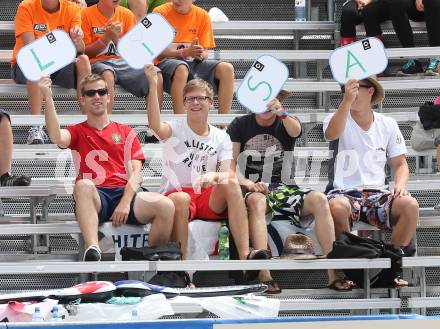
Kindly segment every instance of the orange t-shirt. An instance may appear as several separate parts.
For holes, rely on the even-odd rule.
[[[182,48],[182,46],[188,47],[196,36],[198,37],[200,46],[206,49],[214,48],[215,44],[211,21],[207,12],[203,9],[193,4],[190,12],[186,14],[180,14],[173,8],[172,3],[169,2],[153,9],[153,12],[160,14],[173,26],[176,31],[176,35],[173,42],[173,46],[177,49]]]
[[[60,9],[52,14],[43,9],[41,4],[41,0],[23,0],[19,6],[15,18],[15,32],[16,42],[11,60],[11,64],[16,64],[16,56],[18,52],[24,45],[22,38],[22,34],[25,32],[33,32],[36,39],[53,30],[58,29],[63,30],[69,34],[70,29],[76,26],[81,26],[81,20],[80,7],[75,3],[65,0],[60,0]]]
[[[132,28],[137,22],[135,16],[129,9],[119,6],[115,10],[113,16],[109,19],[101,13],[96,4],[92,6],[84,9],[81,11],[82,19],[82,27],[84,34],[84,42],[86,46],[93,43],[104,35],[106,27],[109,21],[118,21],[123,24],[122,31],[120,38]],[[90,58],[91,62],[101,61],[110,58],[119,58],[114,42],[110,41],[106,48],[94,58]]]

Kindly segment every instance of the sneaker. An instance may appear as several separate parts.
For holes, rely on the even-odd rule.
[[[44,142],[47,137],[47,136],[42,127],[43,126],[38,126],[36,127],[32,127],[29,131],[27,142],[27,144],[31,145],[34,144],[44,144]]]
[[[439,59],[435,58],[430,58],[427,68],[424,73],[427,76],[437,76],[439,75],[438,71],[439,67],[439,63],[440,63]]]
[[[86,250],[83,257],[83,261],[101,261],[101,252],[98,246],[94,245],[90,245]]]
[[[406,64],[404,64],[402,68],[397,72],[397,76],[408,76],[415,75],[423,73],[423,67],[421,63],[417,60],[411,59],[409,59]]]
[[[0,177],[0,186],[4,187],[9,186],[29,186],[31,182],[31,178],[27,176],[23,175],[19,176],[15,175],[11,175],[10,173],[6,173],[1,176]]]

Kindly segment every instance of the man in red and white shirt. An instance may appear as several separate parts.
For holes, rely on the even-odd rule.
[[[142,179],[141,170],[144,159],[140,143],[134,130],[127,126],[111,121],[107,113],[107,107],[110,100],[107,85],[101,76],[92,74],[85,77],[80,84],[81,96],[79,101],[87,116],[87,120],[76,125],[70,126],[65,129],[60,128],[52,96],[50,77],[43,77],[40,81],[40,90],[46,103],[45,117],[48,133],[51,140],[61,148],[71,148],[77,171],[77,177],[74,190],[75,207],[76,215],[85,242],[86,250],[84,257],[84,261],[98,261],[102,258],[98,245],[98,225],[110,220],[115,227],[125,223],[135,225],[152,224],[149,239],[149,245],[153,246],[167,243],[170,237],[173,224],[174,206],[172,201],[159,193],[145,192],[137,192],[141,187]]]

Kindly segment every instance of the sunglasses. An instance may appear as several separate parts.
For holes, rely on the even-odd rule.
[[[94,97],[97,92],[99,96],[103,96],[108,94],[108,89],[106,88],[102,88],[98,89],[93,89],[85,90],[82,94],[88,97]]]

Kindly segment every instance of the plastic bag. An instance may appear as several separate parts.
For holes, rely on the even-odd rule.
[[[8,322],[28,322],[32,321],[32,317],[35,310],[35,307],[39,307],[42,316],[44,320],[49,319],[51,315],[51,311],[54,306],[58,304],[58,301],[53,299],[45,299],[44,301],[36,303],[32,302],[10,302],[7,304],[0,304],[0,320],[5,320],[6,322],[6,317]],[[67,313],[62,311],[62,315]]]
[[[174,313],[170,303],[168,302],[163,294],[157,294],[145,297],[144,297],[140,303],[132,305],[116,305],[101,303],[96,303],[82,304],[74,306],[76,314],[71,314],[68,320],[71,321],[130,321],[132,316],[132,310],[137,308],[138,320],[144,321],[157,319],[165,315],[173,315]]]
[[[246,295],[244,296],[225,296],[219,297],[201,298],[200,302],[201,306],[205,309],[221,318],[254,318],[277,317],[280,307],[280,300],[276,299],[270,299],[263,296]]]

